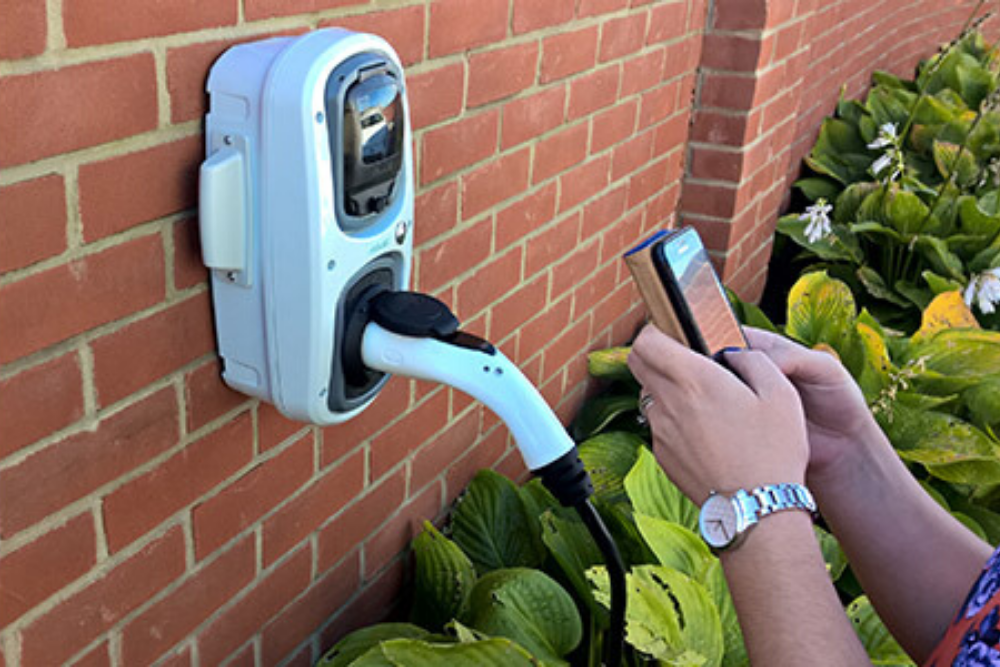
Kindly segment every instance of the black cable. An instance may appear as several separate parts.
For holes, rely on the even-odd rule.
[[[610,582],[610,623],[609,632],[605,646],[605,666],[616,667],[621,663],[624,650],[624,642],[627,590],[625,566],[616,544],[598,512],[588,498],[574,506],[604,557]]]

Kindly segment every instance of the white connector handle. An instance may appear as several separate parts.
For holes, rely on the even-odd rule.
[[[391,332],[372,321],[366,327],[362,343],[362,357],[366,366],[376,370],[446,384],[460,390],[485,404],[506,424],[517,444],[527,467],[533,472],[560,458],[574,448],[575,444],[552,410],[535,387],[509,359],[495,348],[492,353],[458,345],[427,337],[410,337]]]

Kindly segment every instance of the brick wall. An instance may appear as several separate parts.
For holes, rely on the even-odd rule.
[[[375,32],[391,40],[407,67],[417,164],[415,287],[448,301],[470,329],[500,344],[568,420],[587,390],[584,352],[627,340],[643,316],[618,256],[628,245],[682,213],[701,228],[729,282],[749,294],[758,288],[786,178],[845,77],[859,91],[867,74],[865,59],[820,58],[820,39],[869,44],[869,22],[904,14],[907,22],[880,66],[904,68],[946,36],[972,2],[903,2],[707,0],[129,0],[3,0],[0,24],[0,665],[123,665],[308,664],[339,635],[390,610],[407,569],[406,545],[423,519],[440,517],[477,468],[491,466],[516,477],[524,471],[502,424],[468,398],[444,388],[396,378],[361,417],[338,427],[318,428],[290,422],[269,407],[230,391],[219,381],[206,276],[198,257],[195,199],[208,66],[226,47],[239,42],[333,25]],[[941,10],[932,21],[915,18],[910,5]],[[871,17],[851,24],[854,10]]]

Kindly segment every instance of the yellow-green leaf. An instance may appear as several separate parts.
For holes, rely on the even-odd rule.
[[[841,281],[828,276],[824,270],[807,274],[801,277],[792,288],[789,294],[786,334],[804,344],[811,347],[819,343],[826,343],[839,350],[853,328],[856,312],[855,301],[849,287]]]
[[[913,337],[912,341],[917,343],[930,337],[937,332],[945,329],[968,328],[979,328],[978,322],[964,301],[960,293],[956,290],[942,293],[937,295],[923,312],[921,327]]]
[[[588,354],[588,372],[595,378],[614,380],[628,380],[633,378],[627,364],[627,360],[631,347],[615,347],[606,349],[593,351]]]

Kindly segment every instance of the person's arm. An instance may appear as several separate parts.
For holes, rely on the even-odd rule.
[[[912,477],[873,418],[856,384],[840,363],[830,354],[806,349],[782,337],[757,330],[746,329],[752,346],[768,355],[796,387],[804,405],[811,451],[807,480],[822,513],[846,553],[854,571],[883,621],[904,649],[921,663],[937,645],[993,550],[935,502]]]
[[[726,355],[726,360],[739,378],[711,360],[687,349],[649,326],[636,339],[628,363],[646,393],[654,398],[645,410],[653,435],[654,452],[670,478],[699,506],[712,491],[730,492],[766,484],[804,482],[809,455],[805,423],[797,393],[778,368],[761,352],[749,351]],[[797,509],[769,514],[747,533],[745,541],[720,556],[753,665],[809,665],[817,667],[852,667],[869,664],[866,653],[851,627],[830,580],[808,514]]]

